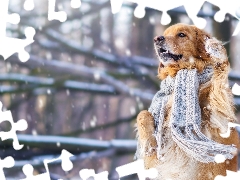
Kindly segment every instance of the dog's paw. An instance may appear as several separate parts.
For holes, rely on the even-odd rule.
[[[216,63],[222,63],[226,61],[227,61],[227,54],[226,50],[223,45],[221,41],[219,41],[215,38],[210,38],[212,39],[207,39],[205,45],[205,49],[206,51],[215,62]]]
[[[154,127],[154,121],[153,117],[150,112],[146,111],[148,110],[144,110],[142,111],[138,114],[137,121],[137,128],[139,136],[142,139],[149,139],[149,137],[151,137],[155,130]]]

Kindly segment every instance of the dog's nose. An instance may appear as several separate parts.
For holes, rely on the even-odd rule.
[[[158,42],[159,41],[160,42],[164,40],[165,39],[164,36],[157,36],[154,38],[154,42]]]

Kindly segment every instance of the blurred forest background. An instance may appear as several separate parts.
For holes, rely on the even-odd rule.
[[[59,162],[50,165],[51,179],[65,179],[70,180],[79,179],[79,171],[84,168],[93,169],[97,172],[109,171],[109,179],[114,180],[118,178],[115,168],[133,161],[136,147],[134,126],[137,114],[142,110],[149,107],[152,97],[159,89],[160,82],[157,78],[158,61],[153,48],[153,38],[157,35],[161,35],[165,29],[171,25],[179,22],[192,24],[183,6],[169,11],[172,19],[171,24],[164,26],[160,24],[162,12],[146,8],[146,16],[140,20],[133,15],[136,4],[125,2],[120,12],[113,16],[109,0],[82,0],[81,8],[75,9],[71,8],[69,0],[57,0],[56,11],[64,10],[68,15],[66,22],[48,21],[47,17],[48,9],[48,0],[34,1],[35,9],[29,12],[23,9],[24,0],[10,0],[9,11],[19,13],[22,21],[17,25],[7,24],[7,33],[9,37],[25,38],[24,29],[29,26],[36,28],[35,42],[26,48],[30,55],[30,60],[25,63],[20,62],[17,56],[13,55],[5,61],[1,57],[0,66],[0,99],[3,103],[4,109],[11,110],[15,122],[20,119],[26,119],[28,123],[28,130],[19,133],[19,140],[24,146],[23,150],[15,151],[9,141],[0,141],[0,157],[13,156],[17,162],[13,168],[4,170],[7,179],[14,179],[25,178],[21,169],[24,164],[29,163],[35,166],[35,174],[44,173],[43,159],[48,158],[58,157],[64,148],[75,155],[73,170],[67,173],[63,171]],[[220,9],[206,2],[199,13],[199,17],[204,17],[207,21],[206,31],[225,42],[232,68],[229,77],[231,86],[235,83],[240,84],[240,35],[232,37],[233,32],[238,22],[234,17],[227,15],[224,22],[218,23],[212,17]],[[235,96],[237,118],[240,122],[240,97]],[[7,121],[0,124],[1,131],[7,131],[12,127]],[[126,179],[137,179],[135,175]]]

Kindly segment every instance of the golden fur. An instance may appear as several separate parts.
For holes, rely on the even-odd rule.
[[[236,120],[234,113],[233,98],[230,90],[228,86],[228,77],[229,65],[225,49],[219,41],[215,40],[209,41],[211,48],[216,49],[220,57],[207,53],[205,49],[206,40],[212,39],[210,35],[194,26],[182,24],[177,24],[166,29],[163,36],[165,45],[171,53],[183,55],[181,59],[176,61],[170,59],[169,62],[164,62],[158,54],[160,61],[158,76],[161,79],[165,79],[168,75],[175,76],[178,70],[185,68],[189,69],[196,68],[200,73],[207,65],[212,65],[214,68],[214,73],[211,81],[200,86],[199,91],[199,99],[202,115],[202,132],[208,137],[222,144],[236,144],[239,148],[239,142],[238,135],[235,129],[231,129],[231,133],[229,138],[222,138],[218,133],[226,133],[228,122],[235,122]],[[176,145],[176,143],[172,140],[169,125],[170,114],[172,103],[172,99],[171,97],[167,105],[167,111],[163,126],[165,138],[166,138],[169,145],[168,151],[164,153],[163,159],[160,162],[157,158],[156,152],[154,148],[157,146],[156,140],[154,136],[154,121],[152,116],[149,112],[145,110],[139,113],[137,120],[138,140],[141,145],[151,148],[152,153],[143,156],[146,168],[157,168],[159,175],[157,179],[188,180],[212,180],[218,175],[226,175],[226,170],[237,171],[237,157],[219,164],[215,163],[201,163],[190,157]],[[183,33],[187,36],[179,37],[179,33]]]

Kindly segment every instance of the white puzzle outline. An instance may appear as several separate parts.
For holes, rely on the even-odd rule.
[[[170,23],[171,22],[171,18],[169,14],[166,12],[168,11],[181,6],[184,6],[185,9],[187,14],[196,26],[202,29],[206,26],[206,21],[204,18],[198,17],[197,16],[198,13],[204,3],[204,2],[208,2],[214,5],[219,7],[221,9],[215,14],[214,18],[217,22],[221,22],[224,21],[226,14],[228,13],[239,20],[238,24],[236,27],[234,33],[233,31],[233,36],[235,36],[239,34],[240,30],[240,18],[237,14],[237,10],[239,10],[240,6],[240,1],[230,0],[227,1],[223,0],[199,0],[195,1],[191,0],[168,0],[167,2],[164,0],[147,0],[149,1],[141,0],[110,0],[111,3],[112,13],[115,14],[119,12],[124,2],[125,1],[129,1],[137,4],[137,6],[134,12],[134,15],[139,18],[140,18],[144,17],[145,13],[145,9],[146,7],[160,11],[162,11],[162,15],[161,22],[162,25],[166,25]]]
[[[26,28],[25,31],[26,39],[21,39],[6,37],[6,23],[9,22],[14,24],[18,24],[20,20],[20,16],[17,13],[8,15],[8,6],[9,0],[0,1],[0,50],[0,54],[6,59],[15,53],[19,53],[19,58],[22,62],[26,62],[29,58],[29,54],[23,49],[34,42],[33,38],[35,34],[35,29],[31,27]],[[164,0],[157,0],[158,3],[161,3],[161,7],[151,5],[155,0],[148,0],[147,2],[143,0],[127,0],[138,4],[134,12],[135,16],[142,18],[145,14],[145,7],[147,7],[158,10],[163,12],[161,23],[163,24],[167,24],[171,22],[171,17],[167,13],[167,11],[183,5],[184,6],[189,17],[193,20],[194,24],[201,28],[204,28],[206,24],[206,19],[197,17],[197,14],[205,1],[205,0],[191,1],[193,0],[168,0],[168,3],[164,2],[160,2]],[[236,14],[236,9],[240,7],[240,3],[240,1],[230,0],[226,1],[218,0],[207,0],[209,2],[219,7],[221,9],[215,14],[214,19],[221,23],[224,19],[227,12],[239,20],[240,19]],[[13,146],[16,150],[21,149],[24,145],[20,145],[17,139],[16,132],[15,130],[25,130],[24,126],[27,126],[25,120],[20,120],[16,123],[13,122],[10,111],[0,112],[1,113],[6,113],[4,122],[9,119],[12,126],[12,130],[8,132],[0,132],[0,136],[2,140],[13,139]],[[56,19],[63,23],[67,19],[67,15],[64,11],[56,12],[54,9],[56,0],[49,0],[49,8],[48,17],[49,21]],[[126,172],[134,168],[144,164],[142,161],[136,161],[116,168],[122,178],[125,175],[133,174],[133,172]],[[3,172],[3,168],[10,168],[14,166],[15,160],[10,156],[9,156],[2,160],[0,159],[0,170],[0,178],[4,180],[5,177]],[[58,158],[50,160],[44,160],[44,164],[47,172],[43,174],[50,179],[47,164],[55,161],[62,160],[63,152],[69,155],[68,159],[72,154],[63,149],[61,156]],[[115,14],[120,10],[124,0],[110,0],[112,8],[112,12]],[[215,177],[225,179],[229,178],[233,179],[235,178],[239,179],[240,175],[240,172],[227,171],[227,177],[219,176]],[[24,4],[25,10],[30,11],[35,8],[33,0],[26,0]],[[97,178],[102,177],[107,178],[107,172],[105,171],[96,175],[94,170],[89,170],[89,175],[93,176]],[[71,0],[71,8],[79,8],[81,5],[81,0]],[[232,127],[240,126],[239,124],[229,123],[227,134],[220,134],[224,137],[228,137],[231,126]],[[68,166],[63,166],[66,163],[62,163],[62,168],[67,171],[71,170],[73,167],[69,159]],[[233,36],[239,35],[240,30],[240,21],[235,29]],[[22,169],[29,170],[33,169],[32,165],[28,164]],[[239,85],[235,84],[233,94],[236,90],[239,90]],[[13,45],[17,45],[9,50],[5,48]],[[80,171],[79,175],[83,175],[84,171]],[[33,176],[35,178],[41,176]],[[120,171],[125,168],[126,170]],[[58,17],[60,13],[61,17]],[[22,126],[21,128],[16,126]],[[146,173],[144,176],[147,177]]]
[[[22,119],[16,122],[13,121],[13,118],[10,110],[6,111],[2,111],[3,105],[1,101],[0,104],[0,123],[7,121],[11,124],[11,128],[8,132],[0,131],[0,137],[2,141],[4,141],[8,139],[13,139],[13,147],[15,150],[19,150],[23,148],[23,145],[20,145],[17,136],[16,131],[23,131],[27,129],[28,125],[26,120]]]
[[[34,42],[34,37],[36,33],[36,30],[32,27],[26,27],[24,33],[26,37],[26,39],[21,39],[9,37],[6,36],[6,25],[8,22],[12,24],[19,24],[21,18],[20,18],[19,14],[16,13],[8,14],[9,2],[9,0],[4,0],[0,1],[0,55],[4,56],[3,57],[5,61],[7,59],[13,54],[18,53],[18,57],[21,62],[25,62],[29,60],[30,59],[30,55],[29,54],[25,49],[26,47]],[[54,20],[58,20],[62,22],[66,21],[67,17],[67,16],[66,12],[62,11],[56,12],[55,10],[56,0],[48,0],[48,20],[50,21]],[[23,6],[26,11],[30,11],[34,9],[35,8],[34,1],[32,0],[25,0],[24,4]],[[74,8],[79,8],[81,5],[81,0],[71,0],[71,7]]]
[[[37,175],[33,175],[34,167],[30,164],[26,164],[21,168],[26,178],[19,180],[51,180],[50,176],[50,172],[47,164],[60,160],[62,168],[65,172],[69,171],[73,168],[73,164],[71,159],[74,155],[67,151],[68,150],[63,149],[60,156],[58,158],[48,159],[44,159],[43,161],[46,172]],[[6,121],[10,122],[12,128],[8,132],[0,131],[0,137],[3,141],[9,139],[13,139],[13,147],[16,151],[22,149],[24,145],[20,145],[17,136],[16,131],[23,131],[27,129],[28,125],[26,120],[22,119],[15,123],[10,110],[4,111],[1,110],[3,106],[2,102],[0,100],[0,123]],[[152,178],[156,176],[157,171],[152,168],[148,170],[144,170],[144,164],[143,160],[138,160],[122,166],[116,168],[116,170],[119,174],[119,177],[123,177],[128,175],[137,173],[140,180],[145,179],[145,177]],[[108,180],[108,172],[106,171],[96,174],[93,169],[84,169],[79,171],[79,176],[86,179],[92,176],[97,180]],[[12,156],[9,156],[3,159],[0,159],[0,180],[6,180],[6,178],[3,169],[6,168],[12,168],[16,162]]]
[[[25,28],[25,33],[26,39],[22,39],[7,37],[6,34],[6,26],[7,22],[14,24],[18,24],[20,20],[20,16],[16,13],[12,14],[8,14],[9,2],[9,0],[3,0],[5,1],[0,1],[0,47],[0,55],[2,55],[5,60],[15,53],[18,53],[18,58],[19,56],[20,61],[25,62],[29,59],[29,54],[25,51],[25,47],[33,43],[34,42],[33,38],[35,34],[36,33],[34,28],[30,27]]]
[[[26,175],[26,178],[19,180],[51,180],[50,176],[50,172],[48,166],[48,164],[53,162],[61,160],[62,161],[61,164],[62,168],[65,172],[69,171],[73,168],[73,164],[70,158],[74,156],[74,155],[68,152],[67,150],[63,149],[60,156],[58,158],[50,159],[46,159],[43,161],[46,172],[37,175],[33,175],[34,168],[33,167],[31,164],[25,164],[22,168],[23,173]]]

